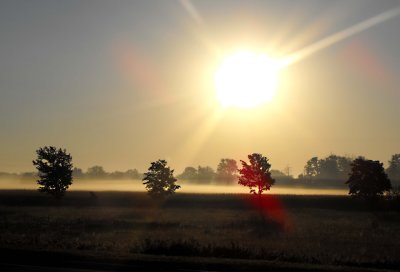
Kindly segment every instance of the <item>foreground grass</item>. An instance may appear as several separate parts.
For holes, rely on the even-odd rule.
[[[363,202],[341,196],[276,196],[264,210],[265,219],[261,220],[259,213],[247,195],[212,195],[178,194],[161,203],[156,203],[144,193],[104,192],[91,195],[87,192],[69,192],[64,200],[58,201],[34,191],[0,191],[0,247],[4,248],[72,252],[83,255],[105,255],[118,258],[124,258],[136,254],[143,254],[177,256],[194,256],[247,259],[334,265],[351,265],[373,267],[398,268],[400,264],[400,255],[397,251],[400,247],[400,214],[392,209],[385,202],[379,208],[372,211]]]

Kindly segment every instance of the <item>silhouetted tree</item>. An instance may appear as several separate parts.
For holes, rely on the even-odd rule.
[[[82,169],[74,167],[73,170],[73,177],[75,178],[79,178],[83,177],[84,174],[83,173]]]
[[[26,180],[24,179],[30,180],[38,177],[37,173],[33,172],[24,172],[20,174],[21,179]]]
[[[91,172],[89,175],[93,177],[104,178],[104,177],[108,177],[112,179],[141,179],[141,177],[139,171],[135,169],[131,169],[124,171],[126,172],[119,171],[115,171],[111,173],[108,173],[103,170],[101,166],[96,166],[91,168],[96,168],[98,169],[93,169],[89,172]],[[97,168],[100,167],[101,167],[101,169]]]
[[[174,194],[176,190],[180,188],[180,186],[175,184],[177,180],[173,175],[174,170],[172,170],[167,166],[167,162],[164,160],[159,160],[155,162],[152,162],[150,168],[149,166],[148,172],[144,173],[143,184],[146,185],[146,189],[150,195],[154,198],[162,198],[168,195]]]
[[[250,193],[256,195],[258,198],[258,204],[260,216],[264,221],[263,212],[263,208],[261,194],[262,196],[263,191],[270,190],[271,186],[276,182],[271,176],[270,169],[271,166],[268,162],[267,158],[258,153],[254,153],[247,156],[251,164],[245,163],[247,162],[241,160],[242,169],[238,169],[239,173],[239,179],[238,183],[241,185],[246,186],[250,188]]]
[[[400,154],[394,154],[389,162],[389,165],[387,169],[387,173],[390,179],[395,182],[398,183],[400,182]]]
[[[130,169],[126,171],[124,175],[128,178],[131,179],[140,179],[141,177],[141,175],[137,169]]]
[[[198,177],[197,169],[189,166],[190,167],[186,167],[184,170],[179,176],[180,179],[189,180],[196,180]]]
[[[319,185],[338,185],[337,181],[341,180],[345,181],[350,173],[350,165],[352,161],[349,157],[339,156],[332,154],[322,159],[318,159],[318,157],[314,157],[308,160],[304,168],[304,174],[298,178],[317,181],[315,180],[324,181]]]
[[[400,211],[400,186],[393,186],[393,187],[389,193],[388,194],[388,198],[391,202],[393,208],[394,208],[398,211]]]
[[[212,168],[208,166],[202,167],[203,166],[198,166],[197,173],[197,180],[201,181],[205,183],[209,183],[213,180],[215,176],[215,172]]]
[[[280,172],[284,173],[285,176],[290,177],[294,177],[291,175],[291,171],[292,167],[289,165],[288,165]]]
[[[327,179],[332,180],[345,180],[350,172],[351,168],[350,165],[352,161],[349,157],[338,156],[334,154],[332,154],[325,158],[326,159],[321,159],[319,163],[319,178],[327,180]]]
[[[320,170],[318,157],[314,157],[307,161],[307,162],[304,168],[304,173],[303,177],[311,180],[313,178],[317,177],[319,174],[319,170]]]
[[[270,169],[271,165],[268,163],[268,159],[257,153],[252,154],[247,156],[251,164],[246,163],[246,162],[241,160],[242,168],[238,170],[240,175],[239,174],[239,179],[238,183],[241,185],[246,186],[250,188],[250,193],[255,194],[261,196],[262,192],[270,189],[270,187],[276,182],[271,176]]]
[[[225,159],[221,159],[220,163],[218,165],[216,175],[216,179],[221,181],[225,181],[227,183],[233,183],[237,178],[237,170],[238,168],[236,160],[227,158]]]
[[[122,179],[126,176],[124,175],[125,173],[121,171],[115,171],[113,172],[108,175],[110,177],[108,178],[115,179]]]
[[[349,185],[349,194],[367,199],[371,199],[377,196],[381,196],[385,191],[389,191],[392,187],[389,179],[383,168],[383,164],[378,161],[368,160],[364,158],[360,157],[355,159],[351,165],[351,171],[349,179],[345,183]]]
[[[107,176],[107,172],[104,170],[102,166],[96,166],[89,167],[86,173],[86,176],[90,178],[105,178]]]
[[[72,183],[72,158],[70,154],[66,153],[66,150],[58,149],[52,146],[44,146],[46,147],[40,148],[36,151],[37,155],[37,159],[33,161],[33,165],[35,166],[38,171],[39,178],[37,182],[40,186],[38,190],[41,192],[49,193],[50,194],[57,198],[61,198]]]
[[[272,175],[276,178],[277,177],[283,177],[287,176],[283,171],[275,169],[271,169],[270,171],[271,175]]]
[[[346,180],[348,177],[351,171],[351,164],[354,158],[353,159],[349,157],[345,156],[337,156],[337,165],[340,175],[340,179],[342,179]]]
[[[328,180],[328,179],[335,180],[339,179],[340,174],[339,171],[337,158],[339,158],[335,155],[332,154],[330,155],[324,159],[319,160],[319,173],[318,177],[321,179]]]
[[[271,176],[273,176],[275,180],[275,181],[279,182],[280,185],[293,185],[294,181],[294,180],[293,176],[289,175],[287,175],[287,172],[285,173],[282,171],[274,169],[272,169],[270,170]],[[301,180],[301,177],[300,178]]]

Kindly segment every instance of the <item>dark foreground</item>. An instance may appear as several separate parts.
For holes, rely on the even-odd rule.
[[[4,249],[0,249],[0,267],[1,271],[56,271],[69,272],[92,271],[175,271],[186,272],[227,271],[235,272],[254,271],[279,271],[283,272],[295,271],[299,272],[304,271],[316,271],[327,272],[332,271],[347,272],[354,271],[356,267],[346,266],[312,265],[307,264],[254,260],[205,258],[193,257],[182,258],[176,257],[137,255],[132,256],[128,259],[122,259],[110,258],[105,256],[99,257],[76,255],[68,253]],[[395,270],[365,268],[359,267],[357,271],[393,271]]]
[[[134,270],[187,271],[264,271],[268,268],[272,271],[354,271],[354,269],[368,271],[397,270],[400,266],[400,214],[395,209],[396,202],[384,201],[370,205],[361,201],[341,196],[270,196],[265,199],[261,208],[247,195],[213,195],[179,194],[162,202],[155,202],[143,193],[119,192],[105,192],[91,194],[87,192],[69,192],[64,200],[58,201],[34,191],[0,191],[0,270],[27,271],[130,271]]]

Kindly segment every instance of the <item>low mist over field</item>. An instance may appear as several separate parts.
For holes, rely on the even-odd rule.
[[[69,189],[73,191],[117,191],[140,192],[146,192],[145,187],[141,180],[130,180],[122,179],[120,180],[75,180],[73,184]],[[233,185],[198,184],[194,184],[187,181],[177,182],[182,186],[178,193],[221,194],[248,194],[248,188],[241,186],[237,184]],[[269,193],[274,194],[284,194],[307,195],[347,195],[349,190],[345,189],[314,188],[294,187],[281,187],[278,185],[273,188]],[[34,180],[17,178],[5,179],[0,179],[0,188],[8,190],[18,189],[27,190],[35,190],[39,187]]]

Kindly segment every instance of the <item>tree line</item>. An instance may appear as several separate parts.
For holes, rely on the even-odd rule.
[[[345,182],[348,178],[351,171],[351,164],[356,157],[344,156],[331,154],[323,158],[315,157],[310,158],[306,163],[301,174],[296,177],[290,175],[289,166],[282,170],[271,169],[270,172],[281,186],[309,186],[313,187],[346,188]],[[209,184],[213,183],[230,185],[237,184],[238,180],[238,164],[236,160],[229,158],[222,158],[217,166],[216,170],[209,166],[200,166],[196,167],[190,166],[186,167],[181,174],[177,175],[177,178],[186,182],[191,182],[199,184]],[[144,173],[140,173],[137,169],[129,169],[125,171],[118,171],[108,172],[101,166],[95,165],[84,171],[80,168],[74,167],[72,170],[72,176],[76,179],[123,179],[140,180],[144,177]],[[400,154],[394,154],[388,162],[388,166],[385,171],[394,185],[400,186]],[[37,178],[37,172],[24,172],[19,174],[0,172],[0,178],[13,178],[30,179]]]
[[[180,179],[200,183],[210,183],[214,181],[222,182],[226,184],[235,184],[237,181],[237,168],[238,168],[236,160],[227,158],[222,158],[219,163],[216,171],[209,166],[198,166],[197,168],[190,166],[185,168],[183,172],[177,177]]]
[[[142,172],[141,174],[137,169],[129,169],[125,171],[119,171],[109,172],[105,171],[103,167],[102,166],[94,165],[96,166],[89,167],[86,172],[82,171],[82,169],[78,168],[73,168],[73,174],[74,178],[100,179],[141,179],[143,176]]]
[[[332,154],[324,158],[313,157],[306,162],[303,173],[298,176],[298,181],[306,184],[310,184],[332,186],[342,185],[349,177],[352,170],[352,164],[356,158],[345,156],[340,156]],[[388,162],[388,166],[385,171],[392,182],[397,185],[400,185],[400,154],[394,154]]]
[[[129,169],[125,171],[118,171],[108,172],[101,166],[97,165],[90,167],[85,171],[80,168],[74,167],[72,170],[72,174],[73,178],[78,179],[130,179],[135,180],[143,178],[143,173],[141,173],[136,169]],[[7,178],[17,178],[28,179],[37,178],[37,172],[23,172],[18,174],[14,173],[0,172],[0,177]]]
[[[343,172],[347,169],[349,170],[348,178],[345,182],[349,188],[349,194],[369,199],[380,196],[392,190],[392,184],[381,162],[366,159],[360,156],[349,163],[349,167],[345,163],[344,159],[334,155],[332,155],[320,161],[318,158],[312,158],[307,164],[305,168],[308,174],[316,176],[321,173],[320,169],[325,169],[320,166],[330,169],[336,167],[338,171]],[[38,172],[38,179],[39,191],[49,193],[57,198],[61,198],[72,183],[73,177],[73,171],[72,156],[67,153],[65,149],[58,149],[52,146],[46,146],[36,150],[37,158],[32,161]],[[268,158],[258,153],[254,153],[247,156],[249,163],[245,161],[241,160],[241,164],[242,168],[237,168],[236,161],[229,159],[222,159],[218,167],[218,174],[223,178],[238,179],[238,184],[249,187],[251,193],[259,196],[260,202],[262,193],[271,189],[271,186],[275,184],[275,179],[272,177],[271,168]],[[176,184],[177,179],[174,176],[174,170],[170,168],[165,160],[159,160],[155,162],[151,162],[148,172],[144,173],[143,182],[148,192],[152,197],[161,198],[174,193],[174,192],[182,187]],[[393,155],[388,171],[394,171],[397,160],[400,156]]]

